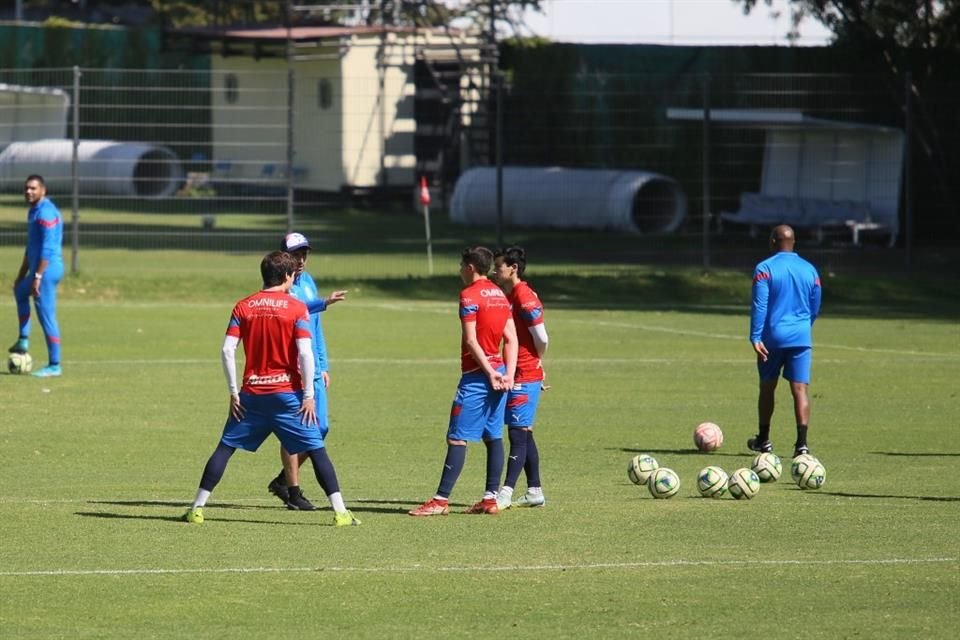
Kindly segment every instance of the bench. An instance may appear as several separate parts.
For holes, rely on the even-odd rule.
[[[890,233],[889,246],[894,246],[898,231],[898,223],[895,213],[892,217],[881,215],[866,202],[847,200],[833,200],[799,197],[770,196],[766,194],[745,192],[741,194],[739,211],[720,213],[720,221],[749,225],[751,235],[756,235],[759,227],[770,227],[780,224],[788,224],[798,229],[814,229],[819,242],[823,240],[823,229],[845,227],[851,231],[853,245],[859,245],[861,231],[881,230]]]

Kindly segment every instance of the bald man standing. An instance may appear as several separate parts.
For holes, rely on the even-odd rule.
[[[760,452],[772,451],[773,445],[769,438],[770,424],[775,405],[775,392],[780,374],[789,382],[794,404],[797,433],[793,457],[809,452],[807,437],[810,413],[808,393],[812,354],[812,326],[819,313],[821,302],[821,282],[816,268],[794,252],[795,232],[790,226],[780,225],[773,228],[770,238],[770,247],[775,254],[756,265],[753,278],[750,341],[756,354],[759,377],[758,419],[759,427],[757,436],[748,440],[748,449]]]

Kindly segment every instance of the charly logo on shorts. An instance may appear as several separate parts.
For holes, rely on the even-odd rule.
[[[259,376],[255,374],[248,377],[246,383],[253,386],[262,385],[266,385],[284,383],[289,383],[291,380],[291,376],[285,373],[283,374],[278,374],[267,376]]]

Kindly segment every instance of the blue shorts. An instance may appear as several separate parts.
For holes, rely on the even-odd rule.
[[[504,410],[507,396],[505,392],[493,390],[485,373],[480,371],[463,374],[458,385],[451,411],[447,435],[448,439],[469,441],[494,440],[502,438]],[[500,367],[498,371],[505,372],[505,367]]]
[[[321,433],[321,437],[325,438],[329,430],[328,402],[327,401],[327,390],[323,383],[322,377],[314,380],[314,393],[317,420]]]
[[[518,427],[533,428],[535,417],[541,394],[541,381],[536,382],[516,383],[508,394],[505,412],[505,422],[508,427],[514,428]]]
[[[315,426],[304,424],[297,413],[300,409],[302,393],[282,393],[259,395],[240,392],[240,402],[245,412],[243,419],[239,421],[230,416],[225,423],[221,440],[225,445],[250,451],[256,451],[263,442],[271,433],[275,434],[288,452],[294,454],[324,447],[323,431]]]
[[[784,379],[793,382],[809,384],[811,376],[812,349],[808,347],[791,347],[780,349],[769,349],[767,362],[761,362],[758,357],[757,367],[760,380],[766,382],[775,380],[782,370]]]

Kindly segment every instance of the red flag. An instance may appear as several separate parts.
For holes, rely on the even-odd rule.
[[[423,206],[427,206],[431,203],[431,199],[425,176],[421,176],[420,183],[420,201]]]

